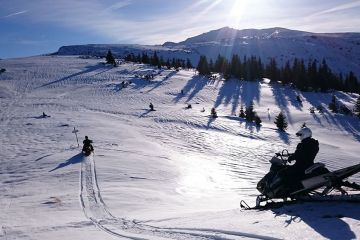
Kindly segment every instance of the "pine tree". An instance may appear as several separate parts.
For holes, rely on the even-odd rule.
[[[186,61],[186,68],[191,69],[189,68],[193,68],[193,66],[189,58],[187,58]]]
[[[287,123],[285,115],[281,112],[280,112],[278,116],[276,116],[274,124],[275,123],[277,127],[280,131],[285,131],[287,129],[288,123]]]
[[[245,114],[245,118],[246,120],[251,122],[253,121],[255,117],[254,106],[254,105],[252,101],[247,108],[246,106]]]
[[[200,55],[200,59],[198,64],[197,69],[200,75],[206,75],[210,74],[210,71],[206,56],[202,55],[201,57]]]
[[[328,106],[331,111],[335,113],[339,112],[338,111],[338,107],[336,101],[336,96],[334,95],[333,94],[332,99]]]
[[[360,119],[360,96],[359,96],[356,103],[355,104],[354,111],[357,117],[358,116]]]
[[[261,126],[262,121],[261,121],[260,117],[256,114],[254,118],[254,119],[256,126]]]
[[[131,54],[127,54],[129,55],[126,55],[124,59],[125,59],[125,61],[129,62],[133,62],[133,59]]]
[[[148,56],[146,52],[145,54],[143,51],[142,55],[141,60],[142,63],[146,64],[150,63],[148,62],[150,61]]]
[[[116,66],[115,58],[113,56],[110,50],[109,49],[106,57],[106,62],[107,64],[111,64],[115,66]]]
[[[231,75],[237,78],[240,78],[240,73],[241,69],[240,65],[241,65],[239,56],[236,54],[232,56],[232,59],[230,65],[230,71]]]
[[[158,66],[160,61],[156,51],[155,51],[152,58],[151,57],[150,64],[154,66]]]
[[[245,118],[245,114],[243,109],[243,105],[241,105],[239,116],[241,118]]]

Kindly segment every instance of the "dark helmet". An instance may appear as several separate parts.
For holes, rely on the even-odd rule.
[[[88,136],[85,136],[86,141],[88,138]]]

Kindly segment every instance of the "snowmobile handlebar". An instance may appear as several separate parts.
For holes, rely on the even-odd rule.
[[[288,162],[288,159],[287,159],[290,155],[287,149],[283,149],[285,150],[281,150],[283,151],[275,154],[277,157],[281,157],[279,158],[284,162]],[[286,159],[284,159],[285,157]]]

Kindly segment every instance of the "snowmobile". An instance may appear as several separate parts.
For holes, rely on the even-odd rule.
[[[84,145],[82,149],[82,153],[86,156],[89,156],[94,150],[92,145],[90,144],[88,145]]]
[[[349,195],[345,188],[352,190],[360,191],[360,184],[352,183],[344,180],[360,171],[360,164],[355,165],[330,172],[323,163],[316,163],[306,169],[303,176],[298,180],[291,184],[286,183],[279,172],[280,172],[290,166],[288,159],[290,155],[287,150],[284,150],[280,153],[276,153],[274,157],[270,160],[271,164],[270,171],[257,183],[257,190],[261,193],[256,200],[256,206],[252,208],[247,205],[244,201],[239,202],[242,209],[257,209],[264,208],[269,204],[274,203],[274,200],[280,199],[283,203],[289,201],[294,201],[298,200],[309,201],[313,200],[316,201],[341,200],[360,201],[360,194]],[[338,195],[330,194],[335,190],[341,193],[341,195],[337,194]],[[264,201],[266,205],[261,205]]]

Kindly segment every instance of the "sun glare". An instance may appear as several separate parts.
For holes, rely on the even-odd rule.
[[[231,4],[229,4],[230,12],[229,10],[230,14],[228,16],[228,22],[232,23],[232,25],[236,25],[237,26],[240,22],[242,18],[243,17],[248,4],[248,0],[233,0]]]

